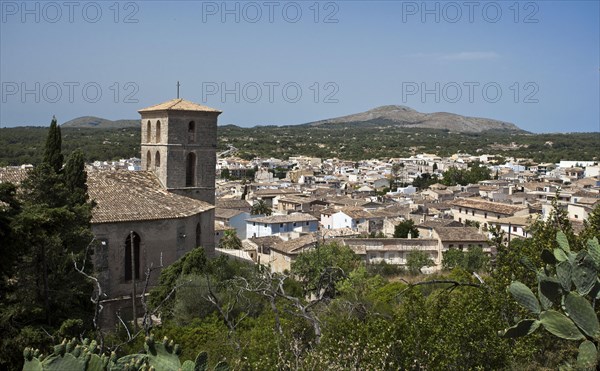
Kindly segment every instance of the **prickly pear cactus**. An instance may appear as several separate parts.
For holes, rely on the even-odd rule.
[[[577,363],[577,369],[595,369],[598,365],[598,350],[596,345],[600,340],[600,324],[594,308],[595,301],[600,299],[600,245],[597,238],[587,241],[586,249],[576,253],[571,251],[566,235],[562,232],[558,232],[556,239],[559,247],[553,251],[545,250],[542,254],[542,260],[547,264],[543,269],[535,270],[538,282],[537,297],[529,287],[518,281],[512,282],[508,289],[515,300],[538,318],[524,319],[515,325],[501,332],[502,336],[510,338],[525,336],[534,332],[541,325],[549,332],[558,337],[569,340],[580,341]]]
[[[49,370],[66,371],[147,371],[154,370],[177,371],[181,370],[186,371],[208,370],[208,358],[206,352],[201,352],[194,362],[189,360],[181,364],[179,358],[181,351],[180,347],[171,340],[164,338],[162,342],[156,342],[151,334],[145,341],[146,353],[127,355],[118,359],[114,351],[110,356],[97,354],[99,350],[95,341],[84,340],[80,345],[74,337],[71,341],[64,340],[61,344],[56,345],[52,353],[46,356],[40,354],[39,350],[25,348],[23,355],[25,360],[22,371],[42,371]],[[220,371],[228,371],[230,367],[224,362],[220,362],[214,369]]]

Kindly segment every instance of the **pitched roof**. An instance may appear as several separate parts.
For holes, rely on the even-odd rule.
[[[152,172],[144,171],[135,171],[118,170],[114,171],[88,171],[88,191],[91,199],[96,201],[97,205],[92,212],[92,223],[102,223],[167,219],[173,219],[191,216],[215,208],[210,204],[202,201],[171,193],[163,189]]]
[[[318,238],[313,234],[307,234],[298,238],[280,242],[276,243],[271,249],[287,254],[297,254],[301,253],[304,249],[312,247],[316,245]]]
[[[246,212],[234,209],[229,209],[221,208],[217,207],[215,210],[215,218],[228,219],[232,218],[240,214],[242,214]]]
[[[142,109],[138,110],[139,113],[157,111],[187,111],[210,112],[220,113],[223,112],[206,106],[201,105],[179,98],[177,98],[155,105]]]
[[[512,215],[517,212],[521,210],[525,209],[525,207],[486,201],[479,199],[456,199],[449,203],[454,206],[465,207],[479,210],[488,211],[494,212],[499,214]]]
[[[246,220],[250,222],[254,222],[270,224],[277,223],[299,222],[310,221],[318,221],[318,219],[310,214],[302,213],[295,213],[287,215],[275,215],[262,217],[258,217],[247,219]]]
[[[217,199],[216,204],[217,208],[228,209],[252,208],[249,202],[245,200],[237,199]]]
[[[0,183],[6,183],[8,182],[17,185],[27,178],[29,169],[16,168],[12,168],[8,167],[6,168],[0,168]]]
[[[471,242],[487,242],[488,240],[487,236],[479,232],[477,228],[473,227],[434,227],[435,232],[437,233],[441,241]]]

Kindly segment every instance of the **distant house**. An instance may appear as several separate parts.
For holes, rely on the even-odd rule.
[[[496,226],[500,228],[505,234],[505,238],[508,239],[510,234],[511,237],[527,238],[531,237],[528,228],[539,216],[538,214],[528,214],[526,215],[515,216],[509,217],[501,218],[493,222],[490,222],[490,226]]]
[[[270,258],[269,263],[272,272],[279,272],[290,271],[292,263],[300,253],[315,248],[318,240],[315,234],[308,234],[298,238],[285,241],[278,242],[272,245],[270,249]]]
[[[354,252],[362,257],[365,262],[369,264],[385,262],[402,266],[406,265],[409,254],[415,251],[425,252],[433,261],[435,265],[422,271],[428,273],[441,269],[443,260],[443,252],[453,248],[466,251],[470,246],[480,246],[485,253],[491,254],[491,249],[486,235],[479,233],[477,229],[472,227],[437,227],[427,228],[425,235],[414,238],[360,238],[344,239],[343,243],[351,248]]]
[[[309,214],[299,213],[293,213],[295,214],[283,215],[276,215],[246,219],[246,237],[261,237],[273,235],[284,234],[294,232],[302,232],[306,233],[311,232],[316,232],[318,229],[318,219]]]
[[[228,209],[237,210],[249,213],[251,212],[252,205],[248,201],[239,199],[216,199],[216,208],[221,209]]]
[[[223,225],[235,230],[237,235],[241,239],[246,239],[246,221],[250,216],[249,212],[233,209],[229,209],[215,208],[215,221],[219,222]]]
[[[467,199],[457,199],[449,203],[452,205],[452,212],[455,220],[464,223],[470,221],[479,223],[484,227],[488,227],[489,224],[498,220],[499,219],[514,216],[520,216],[529,214],[528,207],[507,204],[487,201],[473,198],[469,198]]]

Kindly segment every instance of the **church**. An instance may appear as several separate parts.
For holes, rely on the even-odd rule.
[[[117,313],[124,320],[131,320],[133,316],[132,295],[136,286],[136,297],[140,297],[145,281],[145,272],[150,268],[166,267],[194,248],[201,246],[209,256],[214,254],[215,171],[217,139],[217,119],[220,111],[179,98],[139,110],[141,117],[141,145],[142,171],[89,171],[88,176],[88,189],[90,198],[96,202],[92,218],[92,230],[98,242],[93,258],[95,271],[104,292],[100,322],[106,330],[117,323]],[[161,269],[153,269],[149,285],[156,284]],[[136,300],[138,313],[143,309]]]

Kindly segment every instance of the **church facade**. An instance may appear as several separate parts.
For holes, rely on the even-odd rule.
[[[100,320],[103,328],[108,329],[118,323],[118,315],[124,320],[131,320],[133,316],[133,292],[135,287],[138,316],[142,310],[139,300],[149,268],[153,268],[150,278],[150,286],[156,284],[161,267],[166,267],[194,248],[202,246],[210,257],[214,252],[214,214],[217,117],[220,111],[181,99],[175,99],[138,111],[141,115],[141,133],[142,171],[92,171],[88,173],[88,186],[90,198],[96,202],[92,219],[92,230],[98,242],[93,258],[95,271],[105,295],[102,299],[103,308]]]

